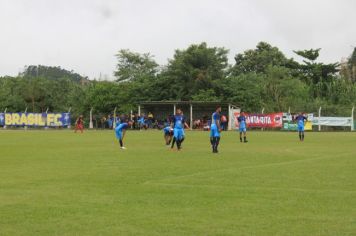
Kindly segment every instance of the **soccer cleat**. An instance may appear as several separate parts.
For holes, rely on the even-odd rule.
[[[126,147],[121,147],[121,149],[126,150]]]

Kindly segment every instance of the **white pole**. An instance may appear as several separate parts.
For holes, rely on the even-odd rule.
[[[141,116],[141,106],[139,104],[138,109],[138,116]]]
[[[173,109],[173,111],[174,109],[173,114],[176,115],[176,104],[174,104]]]
[[[27,113],[28,108],[27,106],[24,113]]]
[[[231,106],[229,103],[228,108],[228,130],[231,130],[232,122],[230,121],[232,121]]]
[[[49,108],[47,107],[46,112],[45,111],[46,114],[46,118],[48,113]],[[45,129],[48,129],[48,125],[46,120],[46,124]]]
[[[130,114],[130,119],[128,120],[132,121],[133,111],[131,109]]]
[[[291,112],[290,107],[289,105],[288,111],[289,115]]]
[[[190,105],[190,128],[192,131],[193,127],[193,107],[191,103]]]
[[[90,118],[89,125],[89,129],[93,129],[93,117],[92,116],[93,106],[90,111]]]
[[[113,120],[113,129],[117,128],[116,127],[116,113],[117,107],[115,107],[113,117],[114,115]]]
[[[261,113],[264,114],[264,112],[265,108],[263,106]],[[265,128],[261,128],[262,132],[264,129]]]
[[[321,109],[322,109],[320,106],[318,114],[319,116],[319,122],[318,131],[321,131],[320,119],[321,117]]]
[[[354,105],[352,108],[351,117],[351,131],[354,131],[354,107],[355,109]]]
[[[71,123],[69,121],[68,128],[69,129],[71,129]],[[72,108],[71,109],[71,106],[68,110],[69,116]]]

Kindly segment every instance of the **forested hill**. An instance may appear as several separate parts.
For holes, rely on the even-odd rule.
[[[79,83],[83,81],[84,80],[88,80],[88,78],[80,75],[81,74],[76,73],[73,71],[69,71],[58,66],[47,66],[39,65],[37,66],[33,65],[29,65],[31,66],[26,66],[23,72],[18,75],[25,78],[34,77],[42,77],[55,80],[56,79],[61,79],[66,78]]]

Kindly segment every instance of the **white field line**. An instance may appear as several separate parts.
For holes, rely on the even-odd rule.
[[[266,167],[275,166],[288,165],[296,163],[300,163],[304,162],[320,160],[334,158],[338,158],[342,156],[346,156],[354,154],[352,153],[343,153],[343,154],[331,156],[312,158],[297,160],[288,161],[282,162],[270,163],[259,165],[247,166],[236,168],[229,168],[214,170],[203,171],[185,175],[176,176],[159,179],[153,180],[149,180],[143,183],[144,184],[154,184],[163,181],[180,179],[188,177],[191,177],[213,173],[228,171],[236,171],[246,169],[262,168]]]
[[[356,191],[350,190],[340,190],[320,189],[314,189],[294,188],[285,188],[265,187],[243,187],[231,186],[211,185],[204,185],[198,184],[200,185],[188,184],[183,184],[167,183],[151,182],[150,185],[157,185],[171,187],[200,188],[227,189],[225,188],[234,189],[238,189],[242,190],[243,189],[254,190],[275,191],[284,191],[305,192],[313,192],[326,193],[324,192],[337,193],[356,194]]]

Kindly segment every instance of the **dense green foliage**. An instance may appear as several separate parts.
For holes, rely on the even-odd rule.
[[[125,145],[128,150],[121,151],[112,131],[96,131],[77,134],[67,131],[48,132],[44,131],[13,132],[0,131],[1,148],[0,163],[0,236],[27,235],[87,235],[173,235],[232,235],[274,235],[315,236],[355,235],[356,229],[356,216],[355,212],[356,198],[356,158],[355,133],[307,133],[305,143],[299,142],[296,133],[284,132],[249,132],[249,144],[239,144],[236,132],[223,132],[219,155],[210,154],[209,132],[187,132],[182,152],[166,150],[161,131],[127,131]]]
[[[228,65],[228,50],[220,47],[210,47],[205,43],[191,45],[187,48],[177,50],[166,66],[159,66],[155,61],[152,55],[135,53],[128,50],[120,50],[117,54],[117,67],[114,73],[118,81],[103,81],[89,80],[72,71],[68,71],[58,67],[36,66],[29,66],[16,77],[0,77],[0,110],[7,108],[10,111],[24,111],[27,107],[29,111],[39,112],[48,109],[52,111],[65,111],[72,107],[73,114],[87,113],[92,106],[97,114],[110,114],[117,106],[120,112],[127,112],[135,108],[139,101],[162,100],[227,101],[240,105],[245,111],[258,112],[264,107],[267,111],[287,111],[289,107],[293,111],[315,111],[321,105],[337,113],[340,107],[350,107],[356,103],[356,48],[352,53],[348,61],[342,64],[336,63],[326,64],[317,61],[321,49],[299,50],[295,52],[297,57],[301,57],[302,62],[298,62],[292,58],[288,58],[277,48],[265,42],[260,42],[255,48],[236,55],[234,65]]]

